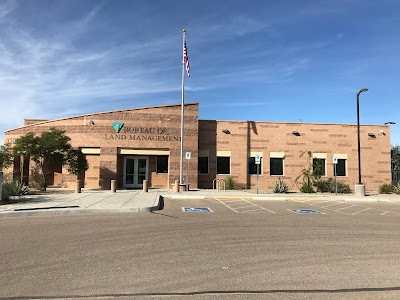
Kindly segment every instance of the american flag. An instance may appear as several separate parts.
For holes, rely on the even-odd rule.
[[[185,41],[183,52],[184,63],[185,63],[187,75],[190,77],[190,69],[189,64],[188,53],[186,43]]]

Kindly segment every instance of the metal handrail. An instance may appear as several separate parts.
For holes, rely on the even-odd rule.
[[[226,190],[225,180],[216,178],[213,180],[213,190],[215,190],[220,191],[221,189],[221,184],[223,187],[224,193]]]

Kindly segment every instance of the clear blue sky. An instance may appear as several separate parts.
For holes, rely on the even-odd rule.
[[[198,1],[153,0],[117,1],[113,0],[95,1],[44,1],[31,1],[0,1],[0,131],[21,126],[24,118],[58,118],[94,112],[167,104],[180,104],[181,98],[182,27],[187,29],[187,42],[192,77],[185,80],[186,102],[200,102],[200,119],[345,123],[356,123],[356,94],[360,88],[366,87],[371,90],[361,95],[361,123],[376,124],[393,121],[398,124],[391,127],[391,144],[400,144],[400,90],[396,91],[400,80],[400,0],[369,1],[365,0],[303,1],[250,1]]]

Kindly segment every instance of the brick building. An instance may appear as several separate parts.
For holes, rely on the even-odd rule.
[[[248,189],[255,189],[257,169],[255,156],[261,157],[259,168],[258,184],[260,189],[270,189],[280,177],[293,191],[299,188],[293,183],[306,164],[318,162],[323,166],[323,176],[334,177],[333,157],[337,158],[337,175],[339,179],[353,187],[358,180],[357,133],[356,125],[241,121],[198,120],[198,103],[185,104],[184,152],[191,152],[191,158],[188,165],[189,182],[193,187],[212,188],[213,179],[233,176],[239,184]],[[12,143],[20,136],[29,132],[39,133],[54,127],[65,131],[71,139],[71,145],[82,150],[89,163],[89,169],[80,176],[85,187],[109,189],[111,179],[116,179],[120,188],[140,188],[144,179],[148,180],[150,187],[160,187],[171,188],[175,180],[179,179],[180,167],[180,105],[161,106],[96,113],[55,120],[25,120],[25,126],[5,131],[5,143]],[[361,125],[361,144],[362,180],[368,190],[377,190],[381,184],[391,182],[390,153],[390,127],[383,125]],[[72,186],[77,178],[70,174],[61,166],[54,166],[48,179],[50,185]],[[25,160],[23,173],[27,181],[31,166],[29,160]],[[9,171],[19,172],[21,163],[16,159],[13,167]],[[186,181],[187,163],[184,159],[184,176]],[[312,151],[312,159],[302,152]]]

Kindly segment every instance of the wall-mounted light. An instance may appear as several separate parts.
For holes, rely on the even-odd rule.
[[[368,136],[372,138],[376,138],[376,135],[373,133],[368,133]]]
[[[223,129],[222,132],[226,134],[230,134],[230,131],[227,129]]]
[[[292,131],[292,134],[296,136],[300,136],[300,133],[297,131]]]

